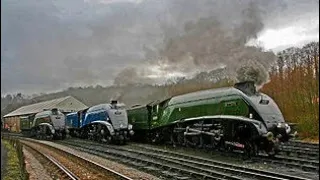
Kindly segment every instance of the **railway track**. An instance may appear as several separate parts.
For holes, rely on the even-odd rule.
[[[318,160],[319,158],[319,151],[318,149],[300,148],[301,147],[288,146],[282,145],[279,154],[284,156],[293,157],[304,158],[302,159]]]
[[[159,161],[159,159],[155,160],[145,156],[138,153],[133,153],[129,151],[124,151],[117,149],[111,148],[103,149],[106,147],[97,145],[89,144],[80,144],[73,142],[65,142],[65,141],[60,144],[66,145],[84,152],[92,153],[101,157],[110,159],[124,163],[138,168],[138,169],[142,169],[148,172],[152,172],[162,178],[169,179],[167,178],[174,179],[215,179],[222,180],[230,178],[231,179],[236,179],[235,177],[229,176],[225,174],[217,174],[214,170],[211,174],[207,174],[193,170],[190,168],[184,168],[180,166],[174,165],[170,163],[164,163],[164,161]]]
[[[65,179],[76,180],[81,179],[75,175],[67,168],[57,161],[56,159],[49,155],[43,153],[37,149],[30,146],[26,144],[24,144],[26,149],[34,155],[38,160],[42,159],[41,160],[42,163],[47,165],[47,170],[49,165],[51,167],[49,171],[52,171],[49,173],[53,173],[51,175],[56,177],[60,179]]]
[[[1,136],[4,137],[13,137],[11,136],[17,137],[15,136],[19,137],[23,137],[23,134],[19,133],[14,133],[10,132],[12,133],[8,132],[1,132]]]
[[[319,148],[318,144],[302,142],[298,141],[290,141],[286,143],[280,145],[280,154],[284,156],[295,157],[311,160],[318,160],[319,158]]]
[[[317,143],[309,143],[301,141],[296,140],[292,140],[287,143],[285,144],[297,147],[307,148],[316,149],[320,150],[319,149],[319,144]]]
[[[260,154],[260,156],[258,157],[252,158],[256,161],[259,161],[264,163],[268,163],[277,165],[281,165],[285,166],[289,168],[297,168],[306,171],[314,172],[319,170],[319,159],[318,161],[319,153],[319,148],[313,144],[302,143],[293,141],[293,144],[290,140],[290,142],[282,145],[281,146],[282,151],[281,151],[280,155],[277,155],[273,158],[268,157],[264,154]],[[16,136],[21,136],[21,134],[14,134],[8,133],[10,134],[4,134],[9,136],[11,135]],[[232,154],[226,153],[231,156],[237,156],[232,153],[230,153]],[[81,142],[85,142],[87,143],[92,141],[85,141],[81,140]],[[299,144],[303,144],[299,146],[296,145]],[[124,149],[121,150],[124,151]]]
[[[134,148],[128,146],[122,147],[118,146],[106,145],[88,141],[78,140],[70,140],[68,141],[60,141],[59,143],[75,148],[79,150],[89,152],[104,157],[110,158],[142,168],[146,168],[152,166],[156,172],[161,172],[162,175],[166,177],[181,179],[234,179],[308,179],[291,175],[256,169],[249,168],[227,163],[204,158],[179,153],[165,150],[138,145]]]
[[[316,172],[319,170],[319,161],[317,160],[307,160],[299,158],[276,155],[275,157],[271,158],[264,154],[260,154],[259,157],[255,157],[254,159],[258,161],[268,162],[272,164],[284,165],[284,166],[292,168],[297,168],[301,169],[305,171],[309,171]]]
[[[277,155],[276,156],[272,158],[270,157],[266,154],[261,153],[257,156],[259,157],[252,157],[252,159],[258,162],[268,162],[274,164],[282,165],[286,166],[290,168],[297,168],[301,169],[305,171],[318,172],[319,168],[319,160],[309,160],[293,157],[292,157]],[[238,157],[238,155],[234,153],[226,152],[224,152],[220,153],[227,156]],[[135,145],[138,146],[141,148],[146,148],[142,145]],[[187,156],[184,157],[187,158]]]
[[[53,165],[57,168],[57,171],[63,179],[116,179],[130,180],[132,179],[109,168],[103,166],[95,162],[85,158],[73,153],[64,151],[60,149],[41,143],[41,141],[25,138],[19,137],[21,143],[36,152],[39,153],[49,161]],[[49,155],[48,150],[51,154],[54,150],[54,158],[53,155]],[[61,157],[67,158],[67,160],[60,160]]]

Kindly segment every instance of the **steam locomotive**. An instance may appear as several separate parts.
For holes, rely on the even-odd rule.
[[[121,104],[116,101],[112,101],[111,103],[103,104],[96,105],[84,110],[67,114],[66,117],[66,124],[68,129],[71,136],[83,138],[97,141],[105,143],[110,143],[125,144],[129,140],[130,136],[134,134],[132,130],[132,125],[128,124],[127,111],[126,113],[125,105]]]
[[[56,108],[49,110],[45,110],[34,115],[20,117],[20,124],[21,132],[24,136],[29,137],[33,137],[33,138],[50,140],[55,139],[64,139],[66,138],[67,130],[65,124],[65,115],[57,109]]]
[[[133,126],[135,133],[133,139],[139,141],[143,140],[155,143],[160,143],[169,142],[175,145],[198,147],[200,148],[207,147],[222,150],[230,150],[239,149],[249,155],[256,155],[261,149],[270,155],[277,154],[279,143],[287,141],[296,134],[291,132],[291,126],[286,123],[283,116],[276,103],[267,95],[257,91],[254,83],[250,81],[236,83],[234,87],[222,88],[200,91],[177,96],[161,101],[155,101],[145,105],[137,105],[127,109],[129,121]]]

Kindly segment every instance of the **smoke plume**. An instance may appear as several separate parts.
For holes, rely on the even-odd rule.
[[[319,10],[317,1],[287,0],[117,0],[75,0],[69,1],[61,0],[49,1],[27,0],[2,0],[1,33],[2,37],[1,42],[1,94],[16,93],[30,94],[45,92],[56,92],[69,87],[101,85],[105,86],[133,84],[159,84],[171,79],[182,78],[191,79],[207,74],[216,69],[224,68],[229,76],[237,79],[237,70],[244,66],[252,66],[260,71],[267,72],[269,65],[274,59],[274,55],[253,47],[247,47],[246,44],[260,44],[265,48],[274,50],[305,44],[312,41],[318,41]],[[261,83],[269,77],[261,77]]]
[[[165,45],[155,53],[148,52],[148,54],[156,54],[143,61],[145,65],[124,69],[115,79],[115,84],[124,83],[159,83],[159,78],[163,74],[166,79],[173,73],[179,76],[185,76],[191,78],[202,72],[207,72],[224,66],[230,78],[240,81],[245,80],[253,80],[258,86],[268,81],[268,70],[271,64],[275,61],[276,57],[273,52],[265,52],[261,48],[245,46],[249,39],[256,38],[258,32],[262,30],[263,24],[261,17],[261,11],[254,3],[250,3],[246,9],[241,14],[241,21],[238,25],[232,26],[227,26],[220,20],[214,16],[203,18],[196,21],[189,21],[184,24],[184,30],[182,34],[174,37],[165,38]]]

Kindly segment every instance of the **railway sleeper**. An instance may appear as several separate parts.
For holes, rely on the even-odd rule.
[[[211,176],[216,176],[225,178],[226,177],[229,179],[240,179],[237,177],[235,177],[230,174],[226,174],[223,172],[232,172],[232,170],[230,169],[225,169],[222,167],[221,166],[220,171],[216,171],[213,169],[209,169],[211,170],[196,167],[188,165],[189,164],[185,162],[179,163],[179,161],[173,160],[169,158],[167,159],[160,156],[156,154],[149,154],[146,156],[154,157],[158,157],[156,158],[165,162],[160,165],[161,168],[166,170],[168,171],[172,171],[172,166],[166,166],[165,163],[169,162],[176,165],[177,166],[182,166],[186,168],[191,170],[193,169],[197,169],[198,171]],[[142,155],[147,155],[141,152],[134,152]],[[238,171],[236,170],[235,170],[236,172]]]
[[[211,159],[208,159],[200,157],[189,155],[182,154],[177,152],[167,151],[168,150],[157,149],[149,147],[141,146],[139,145],[137,146],[145,149],[149,152],[152,151],[164,157],[169,154],[169,155],[173,156],[170,158],[180,158],[183,160],[187,161],[189,160],[194,161],[198,163],[210,163],[211,165],[222,166],[226,166],[234,169],[245,170],[249,169],[249,172],[258,173],[260,173],[271,176],[275,176],[284,178],[289,179],[294,179],[301,180],[306,178],[297,177],[283,174],[282,174],[261,170],[246,168],[232,164],[221,162],[216,161]],[[267,159],[270,161],[271,161],[269,158]],[[281,164],[281,163],[282,162],[278,163]]]
[[[236,171],[238,170],[237,174],[248,174],[245,176],[250,176],[254,175],[264,177],[268,177],[265,179],[269,179],[269,177],[276,177],[276,179],[282,178],[289,179],[294,179],[298,180],[306,178],[302,178],[293,176],[266,171],[247,168],[237,166],[232,164],[219,162],[199,157],[196,157],[192,156],[169,151],[160,149],[157,149],[149,147],[141,146],[142,148],[146,149],[148,153],[135,150],[126,149],[118,147],[111,147],[113,148],[111,149],[128,151],[130,153],[136,153],[139,155],[143,155],[152,157],[156,156],[156,157],[173,159],[179,161],[183,161],[187,164],[191,164],[195,161],[195,165],[192,167],[197,167],[203,165],[205,165],[209,163],[213,163],[214,164],[209,164],[209,166],[219,167],[223,166],[227,166],[228,167],[224,167],[219,171],[224,171],[226,172],[231,169],[236,169]],[[98,146],[102,146],[103,145],[97,144]],[[168,156],[169,153],[172,156]],[[150,153],[153,152],[155,153]],[[258,175],[261,174],[263,175]]]
[[[170,166],[164,163],[157,162],[140,158],[139,161],[144,164],[146,165],[147,163],[148,162],[154,166],[157,167],[167,168],[170,169],[170,168],[176,170],[174,171],[179,171],[183,174],[187,174],[191,173],[193,178],[194,177],[197,178],[201,177],[206,176],[206,179],[224,179],[226,178],[220,178],[225,176],[226,175],[215,176],[211,176],[201,173],[192,170],[193,168],[194,167],[187,169],[189,170],[179,168],[177,167]],[[100,149],[88,148],[89,147],[84,148],[82,147],[78,148],[77,146],[79,145],[75,144],[76,145],[76,149],[78,149],[86,152],[88,149],[93,150],[92,153],[103,157],[105,156],[105,151]],[[115,153],[110,151],[110,152],[107,153],[110,155],[115,156],[119,158],[126,159],[130,159],[130,164],[134,165],[136,164],[132,162],[138,159],[137,158],[131,157],[125,154],[121,154]],[[234,178],[230,176],[231,177],[226,179],[234,179],[240,180],[242,178]],[[120,155],[118,156],[116,156],[116,154]]]
[[[301,169],[305,171],[318,171],[319,169],[320,168],[315,166],[303,164],[300,163],[286,162],[280,160],[268,159],[262,158],[264,159],[257,158],[254,160],[268,162],[272,164],[284,165],[288,167],[295,168],[299,167]]]

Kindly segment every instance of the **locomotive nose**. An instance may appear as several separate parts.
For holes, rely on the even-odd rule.
[[[134,131],[132,130],[130,130],[129,133],[132,137],[134,135]]]
[[[283,141],[286,141],[293,137],[295,137],[297,133],[295,132],[296,133],[291,133],[291,127],[286,123],[278,123],[276,127],[277,137]]]
[[[283,132],[283,130],[287,133],[285,134],[289,134],[291,131],[291,127],[286,123],[279,123],[278,122],[277,127],[280,131],[281,133],[281,129]]]

